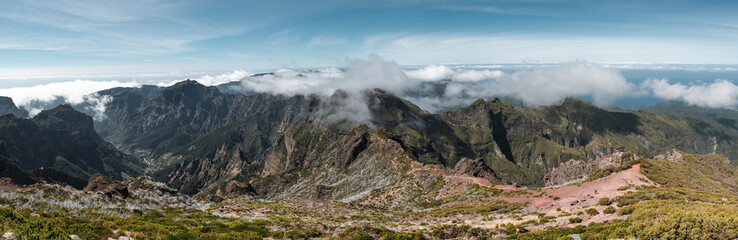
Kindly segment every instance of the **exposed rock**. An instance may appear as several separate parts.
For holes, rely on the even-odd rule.
[[[573,180],[579,179],[587,175],[592,169],[592,165],[586,161],[582,160],[574,159],[568,161],[561,164],[548,173],[544,176],[544,180],[547,186],[552,186],[561,185],[569,182]]]
[[[322,185],[317,185],[315,195],[317,199],[330,199],[333,197],[333,193],[335,189],[333,187]]]
[[[499,185],[500,181],[495,174],[492,169],[487,166],[481,158],[473,159],[466,158],[462,158],[456,165],[454,169],[454,175],[463,176],[473,177],[477,177],[487,179],[490,183]]]
[[[252,186],[248,183],[238,182],[240,181],[231,180],[226,184],[225,193],[226,196],[250,195],[254,195],[255,191]]]
[[[130,196],[128,188],[128,185],[124,183],[98,173],[92,176],[89,181],[88,184],[84,189],[86,191],[99,192],[111,197],[114,196],[126,198]]]
[[[665,154],[657,155],[656,158],[665,159],[671,161],[680,161],[683,159],[683,155],[679,150],[673,149],[673,150]]]
[[[349,166],[357,157],[362,151],[366,150],[368,143],[368,133],[364,132],[354,137],[346,139],[347,140],[341,143],[342,146],[347,146],[346,150],[340,151],[343,153],[335,164],[339,167],[345,168]]]

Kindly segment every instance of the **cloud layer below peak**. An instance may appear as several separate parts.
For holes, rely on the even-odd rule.
[[[202,84],[210,86],[228,83],[232,90],[247,93],[260,92],[285,95],[314,94],[327,97],[339,89],[354,93],[365,89],[380,88],[406,99],[431,112],[439,112],[467,105],[479,98],[506,97],[516,99],[529,106],[556,104],[566,97],[578,97],[592,100],[595,105],[610,106],[615,102],[622,99],[647,97],[665,100],[676,100],[699,106],[717,108],[728,108],[738,106],[738,86],[729,80],[716,80],[710,83],[696,83],[672,82],[664,78],[654,78],[633,82],[622,75],[623,68],[583,62],[574,62],[558,64],[484,65],[435,65],[402,67],[393,61],[387,61],[374,54],[365,59],[346,59],[341,68],[332,67],[308,70],[278,70],[271,73],[254,75],[246,71],[240,70],[218,75],[206,75],[193,78]],[[153,84],[163,87],[170,86],[181,80],[171,80],[154,82],[77,80],[73,81],[43,84],[30,87],[0,89],[0,96],[9,96],[19,105],[33,114],[59,103],[77,104],[86,103],[95,119],[104,119],[105,104],[111,100],[108,96],[96,95],[98,91],[115,87],[139,87],[143,84]],[[351,104],[363,108],[360,97]]]

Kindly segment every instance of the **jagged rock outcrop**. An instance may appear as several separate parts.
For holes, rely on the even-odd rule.
[[[575,180],[581,179],[587,176],[592,170],[592,164],[591,164],[584,160],[573,159],[568,161],[561,164],[545,175],[544,176],[544,180],[547,186],[555,186],[565,184]]]
[[[495,174],[492,169],[487,166],[482,159],[478,158],[476,159],[462,158],[456,165],[453,170],[453,174],[458,176],[477,177],[482,178],[487,180],[493,184],[499,184],[500,181]]]
[[[90,177],[88,184],[84,189],[86,191],[97,192],[102,193],[110,197],[119,197],[126,198],[130,196],[128,189],[128,184],[124,183],[103,175],[98,173]]]
[[[225,188],[225,192],[220,195],[229,196],[244,196],[244,195],[248,196],[255,195],[255,189],[248,183],[241,182],[234,180],[232,180],[227,183]]]

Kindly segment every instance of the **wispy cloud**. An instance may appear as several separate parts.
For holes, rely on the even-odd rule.
[[[274,33],[269,36],[269,40],[270,40],[272,45],[277,46],[283,45],[288,43],[292,41],[296,37],[292,31],[288,29],[283,29],[285,30],[281,30]]]
[[[233,24],[226,22],[214,22],[192,13],[192,7],[181,2],[137,0],[131,1],[72,1],[68,0],[52,1],[17,1],[11,0],[0,2],[0,16],[14,23],[12,24],[0,24],[0,31],[7,33],[7,37],[0,39],[0,45],[8,49],[36,49],[61,50],[90,53],[100,55],[123,56],[153,55],[186,51],[191,43],[202,40],[237,34],[254,27],[249,24]]]
[[[383,34],[367,38],[363,47],[365,52],[373,52],[396,60],[404,64],[472,63],[510,63],[527,61],[540,62],[559,62],[563,59],[582,59],[595,62],[668,62],[707,63],[733,63],[735,54],[738,50],[738,46],[721,42],[706,41],[677,41],[665,39],[615,37],[595,37],[525,34],[508,33],[504,34],[468,34]]]
[[[343,38],[342,38],[327,36],[322,35],[312,38],[308,44],[309,47],[316,47],[331,46],[345,44],[347,39]]]

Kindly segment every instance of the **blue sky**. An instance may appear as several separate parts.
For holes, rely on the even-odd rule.
[[[524,1],[334,1],[158,1],[154,0],[90,1],[52,0],[27,1],[1,0],[0,15],[0,80],[3,86],[26,85],[61,79],[125,79],[221,72],[242,69],[253,72],[284,68],[304,68],[341,65],[346,58],[361,58],[373,53],[402,65],[512,63],[530,62],[560,63],[581,60],[600,63],[627,62],[650,63],[701,63],[738,64],[738,1],[730,1],[573,1],[538,0]]]

